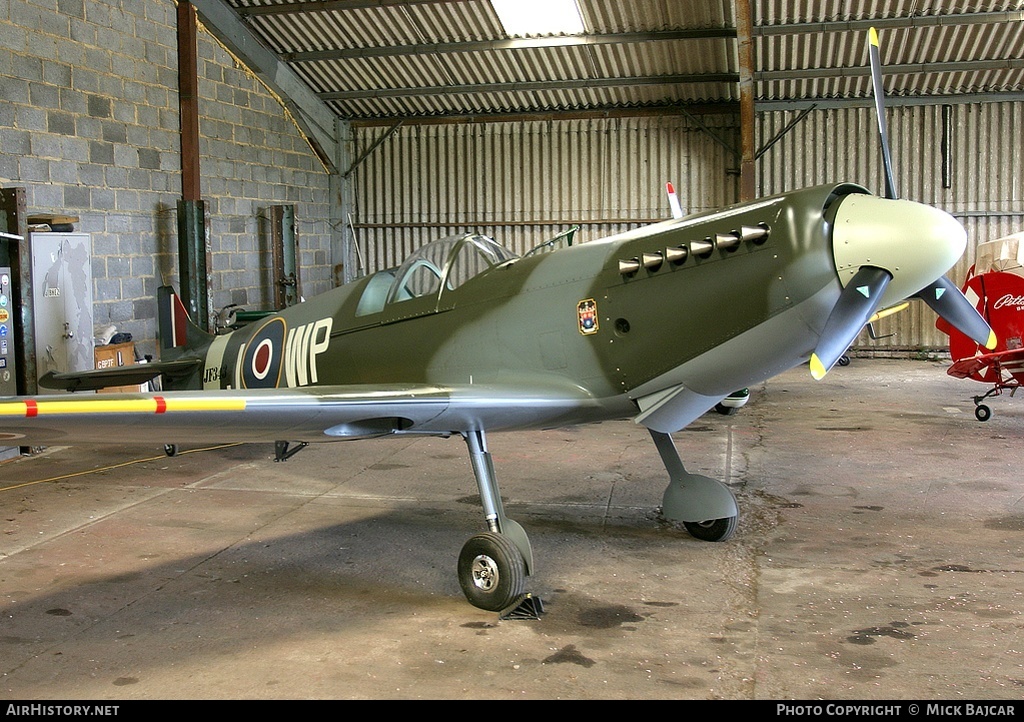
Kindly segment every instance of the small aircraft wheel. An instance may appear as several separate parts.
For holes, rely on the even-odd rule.
[[[169,457],[173,457],[177,455],[178,451],[178,446],[175,444],[164,444],[164,453]]]
[[[975,413],[977,420],[982,422],[986,421],[990,418],[992,413],[990,408],[984,404],[980,404],[976,406]]]
[[[521,552],[509,538],[498,533],[486,532],[470,538],[460,552],[458,563],[458,578],[467,600],[474,606],[489,611],[501,611],[511,606],[524,591],[526,574],[525,563]]]
[[[739,517],[733,516],[726,518],[696,522],[684,522],[684,526],[691,535],[699,540],[715,542],[728,540],[735,532]]]
[[[838,363],[839,365],[844,367],[850,365],[850,357],[847,355],[843,355],[839,358]]]
[[[735,414],[737,409],[734,407],[725,406],[724,404],[720,403],[715,405],[715,409],[719,414],[726,415],[731,415]]]

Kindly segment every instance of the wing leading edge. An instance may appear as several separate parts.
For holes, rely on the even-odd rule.
[[[154,443],[256,442],[286,440],[316,442],[370,437],[396,433],[448,434],[473,429],[534,428],[584,420],[597,411],[600,405],[579,387],[527,389],[489,385],[441,386],[420,385],[390,386],[363,385],[289,389],[189,392],[168,392],[160,394],[84,394],[22,397],[0,401],[0,441],[19,444]]]

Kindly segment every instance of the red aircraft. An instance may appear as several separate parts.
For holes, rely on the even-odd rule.
[[[985,394],[973,396],[976,419],[986,422],[992,415],[991,409],[982,401],[1007,391],[1012,396],[1024,381],[1024,256],[1024,231],[1003,238],[979,244],[976,263],[969,271],[962,291],[987,321],[996,336],[997,344],[989,351],[942,320],[935,325],[950,336],[950,352],[953,363],[946,373],[957,378],[968,378],[992,386]]]

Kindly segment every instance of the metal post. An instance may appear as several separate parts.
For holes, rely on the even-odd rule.
[[[739,201],[753,200],[756,195],[755,156],[755,115],[753,74],[754,70],[754,61],[752,29],[752,13],[750,0],[737,0],[736,5],[737,29],[739,56],[740,134],[741,153]]]
[[[331,257],[333,278],[336,285],[350,282],[360,275],[355,252],[355,241],[350,223],[350,216],[354,210],[355,204],[352,179],[341,170],[334,170],[329,177],[330,189]],[[351,123],[338,118],[335,125],[336,153],[335,169],[349,169],[352,165],[351,161],[353,140]]]
[[[20,313],[19,323],[14,324],[14,344],[18,394],[32,395],[38,393],[37,380],[34,308],[31,273],[31,253],[27,227],[26,189],[22,187],[0,189],[0,209],[6,221],[5,230],[24,239],[11,244],[10,258],[12,289],[11,308],[13,313]]]
[[[199,128],[198,105],[197,50],[197,27],[195,7],[186,0],[181,0],[177,7],[178,43],[178,84],[180,127],[181,171],[182,199],[189,201],[198,201],[200,196]]]
[[[301,296],[298,260],[298,245],[295,230],[295,205],[275,205],[270,208],[271,224],[272,268],[274,283],[274,309],[280,309],[297,304]]]
[[[178,248],[181,295],[192,321],[202,329],[209,332],[211,328],[210,313],[211,306],[209,273],[210,261],[210,246],[206,231],[204,201],[179,200],[177,208],[178,216]]]

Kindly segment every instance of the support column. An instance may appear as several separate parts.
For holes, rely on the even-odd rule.
[[[177,7],[178,43],[178,73],[182,190],[182,198],[187,201],[200,201],[199,128],[198,97],[197,25],[195,7],[186,0],[180,0]]]
[[[272,268],[274,284],[274,309],[278,310],[297,304],[301,296],[301,292],[298,259],[298,246],[295,229],[295,205],[275,205],[270,207],[272,259]]]
[[[737,33],[739,57],[739,76],[741,153],[739,201],[751,201],[756,197],[755,150],[754,61],[754,53],[752,29],[752,13],[750,0],[736,0]]]
[[[181,297],[193,322],[205,331],[211,332],[211,291],[209,273],[211,251],[205,222],[205,205],[203,201],[179,200],[177,208],[178,222],[178,253],[181,293]]]
[[[31,265],[31,253],[27,225],[26,200],[26,189],[22,187],[0,189],[0,212],[5,218],[4,230],[23,239],[9,242],[12,295],[10,308],[13,313],[20,313],[19,323],[14,324],[14,336],[13,341],[17,379],[16,383],[19,394],[32,395],[38,393],[34,327],[34,303],[32,291]]]
[[[205,206],[201,199],[199,147],[197,24],[195,7],[187,0],[179,0],[177,7],[178,53],[178,76],[182,195],[177,207],[179,281],[182,299],[193,322],[205,331],[211,331],[210,311],[211,305],[209,277],[210,249],[206,227]]]
[[[347,283],[361,276],[367,270],[360,267],[351,221],[351,216],[355,210],[354,193],[351,177],[345,172],[352,166],[352,130],[350,122],[339,119],[335,125],[336,151],[335,166],[329,177],[332,276],[335,286]]]

